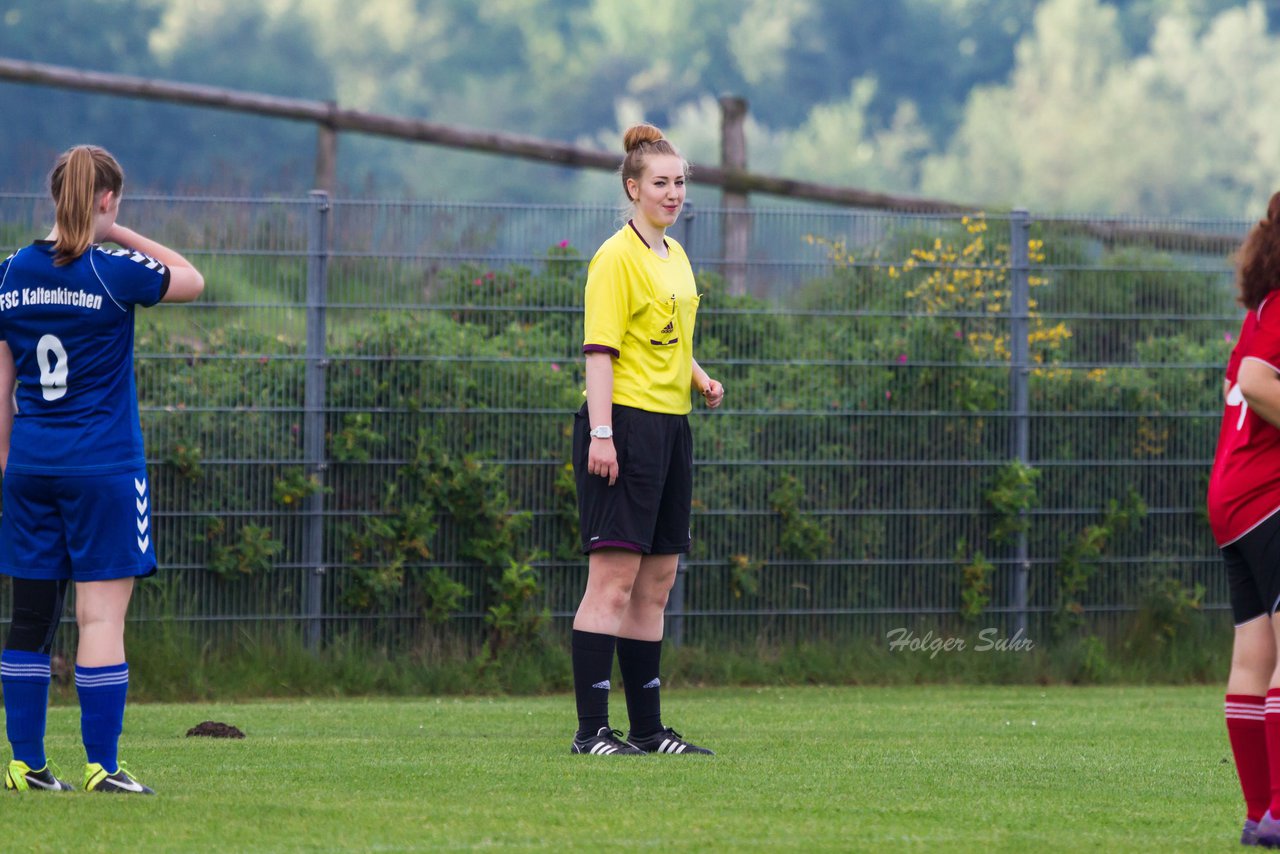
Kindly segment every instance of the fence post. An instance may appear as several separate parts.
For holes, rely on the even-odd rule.
[[[308,478],[314,478],[317,486],[323,486],[327,467],[325,452],[326,369],[328,364],[326,346],[327,269],[330,251],[329,234],[330,197],[326,191],[318,190],[310,193],[311,204],[308,217],[308,246],[307,259],[305,377],[303,425],[305,470]],[[307,497],[302,548],[306,615],[305,643],[308,650],[317,652],[321,641],[324,575],[324,490],[316,489]]]
[[[1030,462],[1029,432],[1030,428],[1028,383],[1030,370],[1029,340],[1030,324],[1029,307],[1030,303],[1029,212],[1024,209],[1014,209],[1010,218],[1010,350],[1011,354],[1010,389],[1012,424],[1011,458],[1025,466]],[[1028,618],[1029,556],[1028,535],[1024,529],[1018,532],[1015,545],[1012,602],[1016,631],[1026,635]]]
[[[728,293],[743,296],[746,292],[747,261],[751,228],[748,194],[730,189],[727,184],[723,193],[723,246],[724,272]],[[747,100],[736,96],[723,96],[719,101],[722,116],[721,131],[721,166],[727,173],[747,171],[747,157],[745,127]]]
[[[683,644],[685,624],[685,578],[687,570],[684,555],[679,555],[676,576],[669,595],[666,611],[667,621],[666,637],[671,645],[678,647]]]
[[[336,191],[336,180],[338,133],[332,121],[326,122],[317,122],[317,144],[315,166],[315,189],[324,191],[331,194]],[[337,104],[329,100],[328,105],[330,116],[337,111]]]

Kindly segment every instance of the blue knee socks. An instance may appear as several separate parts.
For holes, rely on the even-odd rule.
[[[122,731],[128,684],[128,665],[123,663],[101,667],[84,667],[77,665],[75,669],[76,684],[81,708],[81,729],[88,762],[99,764],[111,774],[118,770],[117,753],[118,741]]]
[[[25,763],[34,770],[44,769],[47,762],[44,747],[44,741],[50,681],[50,655],[41,653],[6,649],[0,655],[0,682],[3,686],[7,736],[12,746],[13,758]]]

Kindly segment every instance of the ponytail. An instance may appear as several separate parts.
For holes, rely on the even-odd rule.
[[[94,240],[95,203],[100,193],[110,191],[119,194],[123,184],[123,171],[113,156],[101,147],[81,144],[66,151],[57,160],[50,176],[50,189],[55,205],[55,217],[57,236],[55,243],[55,267],[68,264],[84,253]]]

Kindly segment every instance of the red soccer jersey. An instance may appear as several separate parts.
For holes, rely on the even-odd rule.
[[[1260,360],[1280,373],[1280,300],[1268,309],[1269,298],[1245,316],[1240,335],[1227,366],[1226,379],[1229,387],[1208,492],[1208,514],[1214,538],[1221,547],[1235,541],[1280,509],[1280,430],[1250,410],[1238,386],[1239,367],[1245,359]]]

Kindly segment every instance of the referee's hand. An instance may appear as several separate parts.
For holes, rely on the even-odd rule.
[[[707,385],[702,389],[701,393],[708,407],[712,409],[717,408],[723,400],[725,392],[723,385],[714,379],[708,378]]]
[[[589,475],[594,475],[608,478],[610,487],[614,485],[619,475],[619,468],[616,449],[612,439],[591,438],[588,452],[587,469]]]

